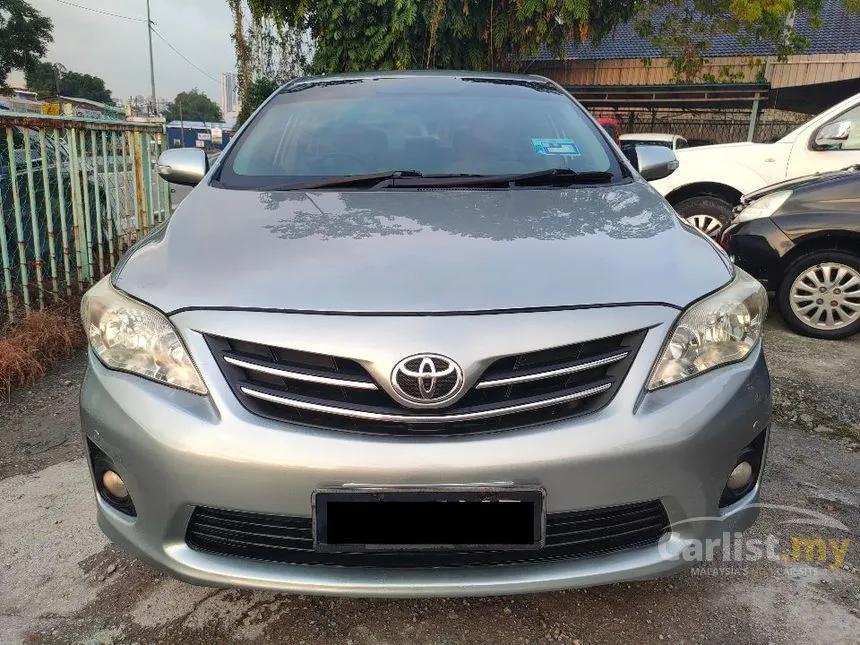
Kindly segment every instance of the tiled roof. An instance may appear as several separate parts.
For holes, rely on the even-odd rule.
[[[806,14],[798,14],[794,25],[797,32],[811,39],[811,43],[805,54],[822,54],[860,52],[860,13],[847,12],[841,0],[825,0],[821,15],[821,26],[813,31]],[[598,45],[569,43],[567,47],[567,59],[586,60],[631,59],[654,58],[661,55],[658,49],[636,34],[632,22],[619,26]],[[773,46],[766,43],[741,43],[737,37],[729,35],[718,35],[713,40],[711,47],[705,54],[709,57],[742,56],[764,56],[776,54]],[[558,58],[544,48],[533,60],[548,61]]]

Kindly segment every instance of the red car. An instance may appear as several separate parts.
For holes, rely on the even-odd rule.
[[[603,128],[612,136],[617,145],[621,146],[620,134],[621,136],[621,130],[620,123],[614,118],[601,117],[597,120]]]

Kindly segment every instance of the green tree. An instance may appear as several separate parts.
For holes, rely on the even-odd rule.
[[[62,65],[51,63],[47,61],[39,61],[28,67],[25,71],[25,79],[27,86],[30,90],[34,91],[41,95],[56,94],[59,86],[61,91],[61,80],[63,76],[67,71]]]
[[[25,73],[26,82],[29,89],[37,92],[41,95],[53,95],[58,92],[63,96],[87,99],[104,103],[111,103],[112,99],[111,92],[106,88],[104,80],[99,77],[67,70],[64,66],[48,62],[42,61],[31,66]]]
[[[368,0],[362,3],[333,0],[246,0],[253,19],[267,18],[288,29],[308,29],[315,42],[313,72],[326,73],[372,69],[437,68],[523,70],[529,58],[543,47],[562,57],[567,42],[598,41],[607,36],[616,25],[635,17],[637,30],[669,57],[678,80],[694,80],[701,72],[705,53],[716,34],[731,33],[746,41],[762,41],[774,44],[779,58],[804,51],[809,41],[796,32],[789,17],[800,11],[808,12],[814,25],[825,0],[570,0]],[[239,53],[239,69],[248,68],[251,49]],[[848,8],[858,9],[860,0],[842,0]],[[234,11],[242,0],[229,0]]]
[[[0,0],[0,87],[6,87],[6,80],[13,69],[26,69],[37,63],[46,52],[48,44],[53,41],[52,32],[53,25],[51,20],[43,15],[24,0]]]
[[[205,94],[195,88],[189,91],[179,93],[172,102],[168,103],[164,116],[168,122],[181,119],[185,121],[219,122],[223,119],[220,107],[216,104]]]
[[[727,34],[735,36],[743,43],[765,42],[773,45],[779,60],[785,60],[788,56],[803,52],[811,41],[794,29],[794,17],[797,12],[806,12],[813,27],[818,27],[824,0],[662,0],[658,3],[644,3],[637,17],[635,28],[639,34],[651,40],[668,57],[676,81],[691,82],[701,79],[702,69],[707,62],[705,55],[716,35]],[[738,70],[727,66],[722,71],[719,78],[710,77],[703,80],[734,80]],[[860,6],[859,0],[842,0],[848,10],[857,10]]]
[[[523,66],[527,57],[536,54],[543,45],[560,54],[567,42],[603,36],[616,24],[631,17],[639,0],[616,0],[610,3],[593,0],[369,0],[365,2],[344,2],[337,0],[247,0],[253,15],[264,15],[289,28],[309,30],[315,41],[314,71],[320,73],[369,69],[442,68],[516,70]]]
[[[279,88],[280,83],[273,79],[262,77],[252,82],[248,90],[248,94],[242,103],[241,109],[237,118],[237,126],[242,124],[251,114],[261,104],[274,92]]]

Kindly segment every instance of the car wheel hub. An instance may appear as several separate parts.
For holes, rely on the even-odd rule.
[[[723,224],[719,219],[711,215],[703,214],[689,216],[687,219],[693,226],[715,239],[723,229]]]
[[[809,327],[828,330],[837,330],[848,326],[860,319],[860,272],[849,266],[834,262],[828,262],[811,267],[797,277],[792,285],[790,293],[790,302],[791,310],[799,320]]]

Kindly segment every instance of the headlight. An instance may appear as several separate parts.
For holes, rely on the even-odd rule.
[[[109,276],[96,283],[83,297],[81,309],[83,325],[93,352],[105,366],[111,369],[129,372],[178,388],[205,395],[208,391],[198,371],[173,327],[163,314],[152,308],[124,295],[112,287]]]
[[[747,357],[760,340],[768,305],[767,295],[762,285],[742,270],[736,269],[736,276],[729,285],[718,292],[694,304],[683,313],[675,326],[662,354],[652,370],[647,389],[653,390],[686,380],[720,366],[741,361]]]
[[[787,190],[772,193],[754,201],[741,211],[735,221],[739,223],[772,216],[789,198],[793,191]]]

